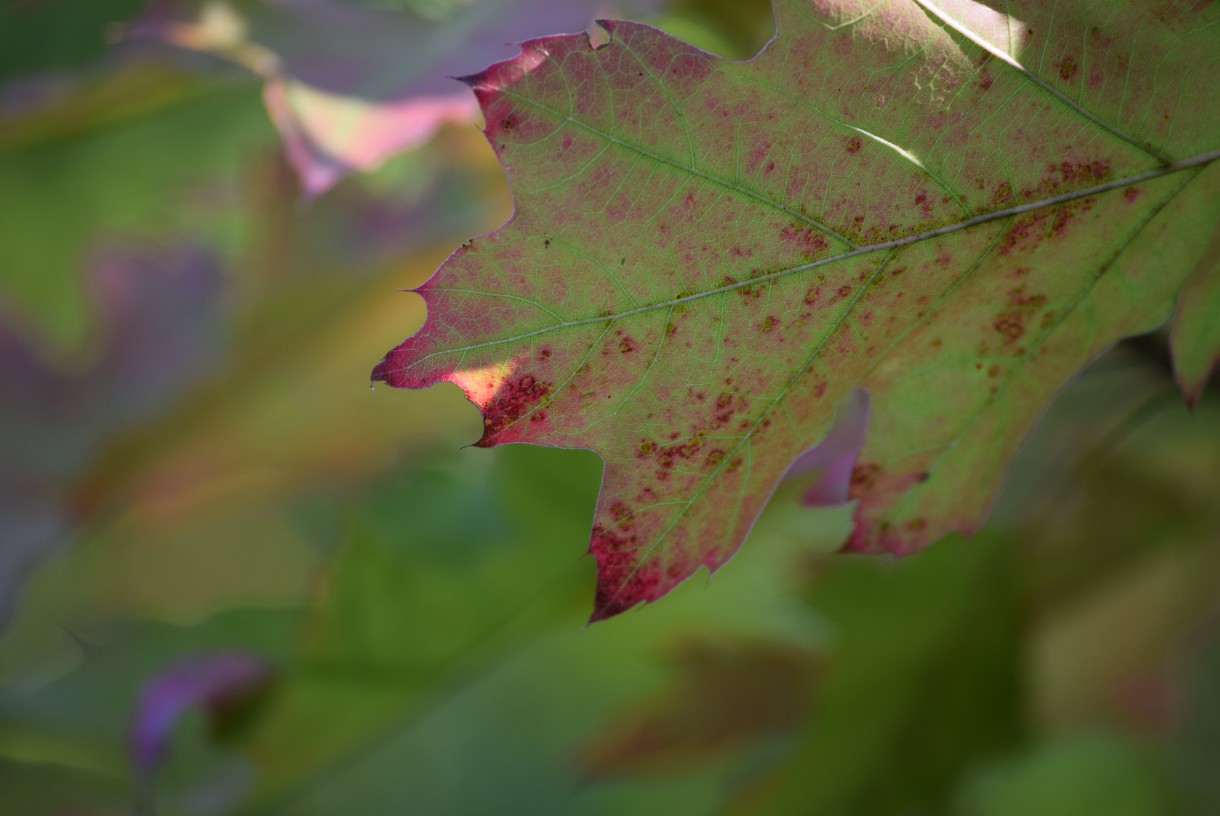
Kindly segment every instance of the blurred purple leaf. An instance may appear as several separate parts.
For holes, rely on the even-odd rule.
[[[146,779],[167,757],[174,729],[182,716],[192,709],[199,708],[205,712],[214,731],[221,730],[230,715],[250,703],[269,687],[276,675],[274,668],[258,654],[241,651],[227,651],[193,656],[171,664],[150,679],[139,692],[133,712],[129,736],[130,758],[138,774]]]
[[[619,6],[638,13],[655,5],[655,0],[635,0],[611,5],[603,0],[480,0],[455,6],[442,21],[427,19],[415,14],[348,4],[334,0],[265,0],[238,4],[215,0],[154,0],[145,14],[129,28],[131,35],[154,37],[178,46],[225,55],[265,78],[264,98],[270,115],[281,134],[287,156],[298,173],[304,192],[311,197],[324,193],[348,172],[373,170],[392,154],[424,143],[444,121],[473,122],[477,109],[473,94],[451,77],[468,75],[517,52],[513,43],[542,34],[580,32],[590,25],[595,14],[608,15]]]
[[[208,369],[218,353],[218,310],[222,276],[214,255],[192,246],[150,248],[142,245],[113,245],[97,251],[86,266],[91,300],[97,311],[97,329],[90,345],[79,352],[79,359],[58,366],[45,359],[11,316],[0,314],[0,515],[0,630],[8,621],[15,591],[24,576],[64,539],[73,522],[86,513],[87,498],[79,495],[78,481],[113,434],[129,429],[164,408]]]
[[[848,501],[851,478],[859,452],[865,441],[870,403],[869,393],[865,389],[856,388],[849,393],[838,406],[830,429],[821,442],[794,460],[788,472],[789,478],[813,474],[814,481],[804,490],[801,501],[808,506],[835,506]]]

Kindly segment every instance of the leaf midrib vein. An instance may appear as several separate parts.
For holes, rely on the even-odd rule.
[[[911,235],[860,247],[828,257],[786,268],[768,274],[680,297],[673,298],[611,314],[574,319],[515,335],[437,351],[419,358],[403,369],[408,370],[433,358],[527,340],[558,331],[606,322],[612,322],[664,308],[669,308],[750,286],[761,284],[875,252],[903,247],[995,221],[1001,220],[1159,178],[1196,167],[1201,167],[1220,158],[1220,148],[1175,163],[1100,184],[975,216],[952,224],[934,228]],[[488,293],[489,298],[501,295]]]

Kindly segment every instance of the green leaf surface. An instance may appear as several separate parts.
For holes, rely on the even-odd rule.
[[[23,2],[19,1],[0,5],[0,81],[8,81],[14,77],[40,71],[53,71],[75,68],[100,55],[108,43],[109,35],[117,24],[139,11],[143,0],[96,0],[85,4],[73,3],[68,0],[44,0],[40,2]]]
[[[1206,79],[1220,58],[1220,6],[1029,2],[1008,15],[969,0],[775,0],[777,37],[751,62],[723,61],[640,23],[605,23],[610,42],[595,48],[584,35],[525,42],[519,56],[469,79],[485,113],[487,136],[509,175],[518,212],[499,232],[467,242],[419,291],[431,312],[424,329],[386,355],[373,377],[402,388],[454,381],[484,413],[483,446],[520,442],[595,450],[606,464],[590,545],[600,568],[593,620],[660,597],[702,566],[715,570],[735,552],[794,457],[815,445],[827,430],[836,404],[857,386],[871,392],[871,418],[849,491],[858,502],[851,549],[908,553],[951,531],[972,532],[986,513],[1009,459],[1049,399],[1080,367],[1122,336],[1150,330],[1168,318],[1183,281],[1204,255],[1220,208],[1220,118]]]

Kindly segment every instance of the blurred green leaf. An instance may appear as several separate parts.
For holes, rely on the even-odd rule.
[[[0,7],[0,83],[7,83],[24,74],[76,68],[100,55],[113,39],[113,27],[139,12],[148,0],[92,0],[82,3],[71,0],[9,0]]]
[[[80,270],[91,246],[115,233],[155,240],[168,233],[211,239],[230,249],[247,228],[231,207],[251,153],[274,137],[259,110],[256,88],[221,88],[121,122],[101,121],[96,128],[85,122],[72,136],[0,151],[0,188],[7,191],[0,203],[0,245],[5,246],[5,272],[0,291],[16,308],[28,332],[47,346],[46,351],[56,358],[81,345],[87,335],[88,307]]]
[[[1131,742],[1114,736],[1082,734],[1050,740],[1020,759],[995,767],[972,782],[955,812],[965,816],[1026,816],[1035,812],[1041,816],[1077,816],[1094,813],[1110,816],[1169,816],[1180,813],[1170,792],[1163,770],[1150,752]]]
[[[825,572],[813,586],[809,601],[835,628],[825,676],[804,743],[766,785],[760,785],[741,799],[740,812],[900,815],[921,808],[933,813],[944,804],[962,770],[1017,743],[1021,736],[1020,610],[1010,543],[983,534],[967,542],[954,537],[896,563],[845,555],[825,564]]]

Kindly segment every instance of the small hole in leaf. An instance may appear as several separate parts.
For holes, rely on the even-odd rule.
[[[587,40],[591,50],[599,50],[609,45],[611,38],[610,32],[597,22],[592,22],[585,31]]]

